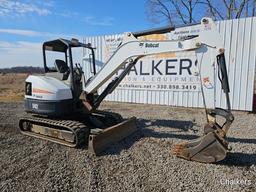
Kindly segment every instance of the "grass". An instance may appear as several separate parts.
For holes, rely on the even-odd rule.
[[[25,79],[27,78],[28,74],[17,74],[12,73],[8,74],[0,74],[0,102],[16,102],[23,101],[24,95]]]
[[[24,96],[18,96],[20,95],[16,96],[15,95],[11,96],[0,96],[0,102],[9,102],[7,103],[12,102],[22,102],[24,98]]]

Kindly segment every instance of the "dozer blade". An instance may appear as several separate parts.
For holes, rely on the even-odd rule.
[[[136,117],[133,117],[120,123],[102,130],[103,129],[92,129],[89,137],[88,150],[94,154],[97,155],[103,151],[108,147],[113,144],[121,140],[130,135],[136,131],[137,131],[136,121]]]
[[[217,162],[223,160],[226,156],[228,149],[227,142],[215,132],[209,132],[202,137],[198,139],[194,140],[190,142],[180,144],[176,144],[173,149],[173,153],[177,156],[183,158],[187,160],[195,161],[205,163],[212,163]]]

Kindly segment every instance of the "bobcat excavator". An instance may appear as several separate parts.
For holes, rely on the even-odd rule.
[[[161,28],[132,33],[125,33],[122,42],[114,53],[97,73],[95,69],[95,58],[94,49],[90,43],[82,43],[75,39],[69,40],[61,39],[45,42],[43,45],[43,56],[45,75],[31,75],[26,79],[25,86],[25,107],[26,115],[20,118],[19,123],[19,127],[22,134],[43,139],[71,147],[75,147],[88,146],[88,150],[97,155],[106,149],[110,145],[123,139],[137,130],[135,116],[128,120],[124,120],[121,115],[107,111],[98,110],[99,106],[105,97],[112,92],[140,58],[150,55],[173,52],[178,52],[193,51],[197,58],[197,66],[194,70],[194,75],[200,76],[201,82],[201,90],[207,118],[207,122],[204,128],[204,134],[198,139],[186,143],[176,144],[173,148],[174,155],[189,160],[207,163],[211,163],[219,161],[225,158],[229,149],[226,135],[231,124],[234,118],[231,112],[229,93],[229,86],[224,54],[224,50],[220,35],[217,30],[214,22],[209,18],[203,18],[198,26],[199,31],[198,35],[189,36],[185,38],[176,40],[140,40],[139,37],[152,34],[160,34],[176,30],[174,27]],[[90,78],[86,79],[81,66],[73,63],[72,52],[74,48],[88,49],[91,53],[92,57],[93,69],[94,76]],[[217,76],[221,83],[223,92],[225,93],[227,109],[215,108],[214,104],[215,96],[215,76]],[[64,59],[55,59],[55,68],[49,67],[46,55],[48,52],[57,52],[64,55]],[[115,74],[120,68],[124,69],[120,75],[114,78]],[[106,83],[108,84],[99,95],[99,89]],[[217,117],[225,120],[224,123],[217,122]],[[215,68],[219,70],[215,74]]]

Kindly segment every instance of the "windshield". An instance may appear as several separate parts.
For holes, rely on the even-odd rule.
[[[65,53],[65,52],[50,51],[46,51],[46,67],[49,69],[46,69],[50,71],[48,72],[56,72],[57,70],[55,64],[55,60],[60,59],[58,60],[62,60],[66,62]]]
[[[45,50],[45,68],[46,72],[57,72],[57,70],[55,64],[55,60],[62,60],[66,62],[69,68],[70,66],[70,64],[68,50],[66,55],[66,52],[58,51]],[[76,65],[74,64],[80,64],[82,60],[82,51],[81,47],[73,47],[71,48],[72,54],[73,66],[75,69]]]

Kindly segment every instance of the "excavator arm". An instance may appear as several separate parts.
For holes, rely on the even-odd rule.
[[[219,161],[225,158],[228,150],[228,143],[226,140],[226,134],[234,118],[231,112],[229,93],[229,88],[227,72],[224,53],[224,49],[221,38],[213,21],[209,18],[202,18],[200,25],[200,30],[199,34],[188,39],[178,40],[153,41],[143,40],[139,40],[138,37],[147,34],[166,32],[166,29],[162,29],[157,31],[148,31],[134,34],[132,33],[125,33],[123,41],[112,56],[95,76],[83,86],[83,92],[80,97],[83,101],[85,107],[88,113],[95,111],[105,97],[114,90],[121,81],[136,63],[139,59],[145,56],[163,53],[175,52],[194,51],[197,58],[197,67],[194,71],[194,75],[199,75],[201,80],[201,92],[203,97],[203,101],[206,113],[206,118],[207,122],[204,128],[204,135],[200,138],[194,141],[175,145],[173,151],[177,156],[188,160],[192,160],[206,163]],[[215,68],[218,68],[218,77],[220,81],[226,97],[226,103],[227,109],[216,108],[215,98],[216,78]],[[94,97],[93,96],[103,84],[113,77],[116,72],[125,65],[125,67],[122,73],[108,84],[101,94]],[[222,125],[215,121],[217,116],[224,117],[225,121]]]

